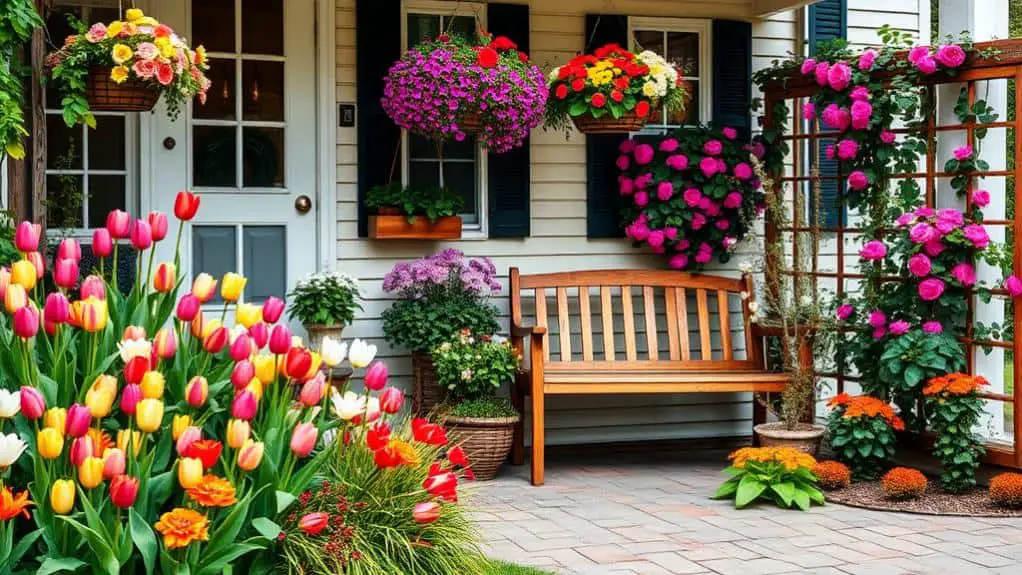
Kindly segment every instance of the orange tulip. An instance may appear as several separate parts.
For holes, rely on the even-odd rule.
[[[175,289],[176,283],[176,266],[172,263],[164,262],[159,264],[156,270],[153,281],[153,286],[156,291],[162,293],[168,293]]]
[[[245,471],[254,471],[259,465],[263,457],[264,449],[264,444],[261,442],[256,442],[249,438],[238,452],[237,459],[238,466]]]

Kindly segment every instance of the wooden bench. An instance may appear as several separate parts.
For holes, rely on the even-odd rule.
[[[515,433],[513,463],[524,463],[525,395],[531,395],[532,439],[531,478],[533,486],[544,484],[544,412],[547,394],[580,394],[722,392],[779,392],[788,382],[788,376],[764,370],[761,340],[753,335],[749,305],[754,296],[751,275],[740,279],[657,270],[606,270],[520,275],[518,268],[510,268],[510,281],[512,345],[525,356],[528,338],[529,368],[517,379],[513,397],[522,418]],[[523,303],[531,302],[534,311],[532,326],[523,323]],[[754,425],[765,419],[765,411],[754,402]]]

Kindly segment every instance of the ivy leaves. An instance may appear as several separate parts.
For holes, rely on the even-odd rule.
[[[24,126],[24,94],[22,78],[28,76],[28,69],[18,64],[17,51],[30,37],[35,29],[44,24],[31,0],[0,0],[0,61],[5,62],[0,67],[0,148],[14,159],[22,159],[25,155],[23,140],[28,133]]]

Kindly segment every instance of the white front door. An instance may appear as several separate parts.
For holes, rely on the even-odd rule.
[[[316,269],[318,246],[316,210],[316,69],[314,0],[160,0],[153,15],[187,37],[192,46],[204,45],[209,55],[211,88],[205,105],[195,102],[175,121],[168,120],[162,107],[149,118],[147,155],[143,157],[143,182],[149,181],[149,207],[172,214],[175,195],[186,188],[202,195],[199,213],[187,228],[182,245],[182,274],[191,277],[202,271],[218,276],[234,270],[248,277],[244,299],[257,302],[273,294],[282,298],[298,279]],[[173,258],[173,241],[162,246],[161,260]]]

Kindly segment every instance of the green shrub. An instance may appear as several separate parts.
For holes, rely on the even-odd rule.
[[[462,329],[468,329],[476,333],[492,333],[500,329],[496,319],[497,310],[494,306],[469,298],[453,297],[445,300],[399,300],[383,313],[383,332],[389,343],[418,352],[429,352],[448,340]]]
[[[492,398],[480,399],[462,401],[453,406],[446,414],[453,417],[474,418],[500,418],[513,417],[519,414],[508,399]]]
[[[432,357],[437,379],[441,386],[447,389],[452,398],[459,400],[483,399],[493,397],[502,386],[513,382],[520,363],[520,356],[511,346],[508,339],[476,334],[468,330],[463,330],[457,335],[441,344],[432,351]]]
[[[355,312],[363,310],[360,304],[361,291],[358,281],[347,274],[326,272],[310,275],[299,281],[293,291],[288,295],[291,302],[288,311],[290,317],[306,325],[321,324],[330,326],[338,324],[349,325],[353,322]]]
[[[828,421],[830,441],[838,460],[848,465],[852,472],[852,478],[858,481],[876,479],[894,455],[896,444],[895,430],[904,430],[904,422],[896,415],[888,403],[870,396],[853,396],[843,393],[833,397],[827,405],[832,408]]]

